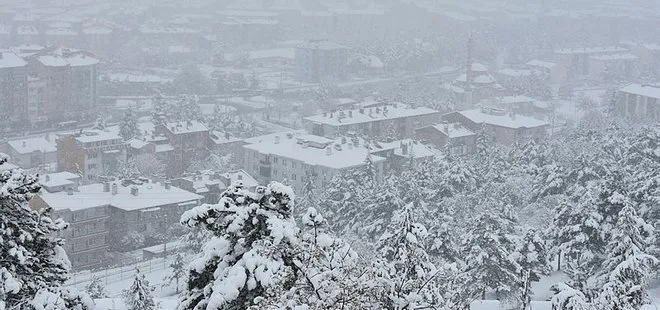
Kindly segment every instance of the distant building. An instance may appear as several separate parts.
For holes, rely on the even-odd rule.
[[[171,154],[168,175],[170,176],[179,175],[184,172],[189,165],[196,160],[201,160],[206,158],[209,153],[209,129],[202,123],[195,121],[188,121],[186,122],[172,122],[156,126],[156,134],[161,135],[167,139],[168,143],[173,149]]]
[[[617,114],[623,117],[642,119],[646,119],[656,121],[660,120],[660,84],[652,85],[631,84],[619,90],[617,94],[615,110]]]
[[[447,123],[443,123],[416,129],[415,134],[416,132],[415,138],[423,143],[426,143],[432,145],[440,150],[449,151],[451,156],[460,156],[474,153],[476,144],[476,136],[475,132],[465,127],[459,123],[455,123],[451,124]]]
[[[345,80],[348,62],[348,48],[325,40],[308,41],[298,46],[295,51],[295,73],[296,79],[300,81],[316,83],[327,79],[334,80]]]
[[[449,85],[447,85],[448,89],[452,94],[457,105],[463,108],[473,108],[479,102],[490,97],[506,95],[506,91],[503,86],[498,83],[485,65],[478,63],[473,63]]]
[[[303,122],[307,131],[315,135],[334,138],[349,134],[355,134],[372,138],[383,137],[389,137],[394,139],[409,138],[413,137],[415,129],[427,126],[437,122],[442,114],[438,111],[424,107],[411,108],[400,104],[383,104],[373,107],[362,107],[355,109],[343,110],[336,112],[329,112],[304,118]]]
[[[17,55],[11,52],[0,51],[0,112],[0,131],[10,128],[20,128],[24,126],[27,119],[27,109],[28,91],[27,87],[28,83],[28,79],[27,62]]]
[[[595,47],[575,48],[559,49],[554,51],[554,57],[553,62],[565,69],[568,79],[574,79],[591,75],[590,64],[592,57],[598,57],[612,55],[624,54],[628,52],[628,50],[622,47],[612,46],[607,47]]]
[[[51,124],[61,122],[75,120],[92,120],[97,116],[98,108],[98,95],[97,90],[99,61],[90,53],[72,49],[61,48],[57,49],[44,49],[32,55],[27,58],[30,77],[36,80],[40,80],[46,83],[44,88],[33,85],[42,92],[39,96],[44,96],[36,100],[36,106],[32,106],[39,112],[41,116]],[[43,107],[38,105],[43,102]]]
[[[90,183],[99,181],[101,176],[106,175],[108,171],[113,171],[117,169],[120,163],[126,161],[128,143],[115,131],[88,130],[79,133],[67,134],[57,139],[57,167],[59,172],[66,171],[82,175],[84,183]]]
[[[107,261],[108,250],[119,248],[123,237],[132,232],[138,233],[148,238],[164,233],[169,226],[176,225],[183,212],[198,205],[203,197],[169,185],[142,181],[137,181],[121,181],[90,184],[77,187],[71,186],[64,190],[50,192],[47,188],[43,190],[30,201],[31,208],[36,209],[47,207],[54,208],[53,218],[61,218],[69,223],[69,227],[58,234],[66,240],[64,248],[74,268],[83,269],[103,266]],[[66,175],[58,176],[60,183],[72,183]],[[49,182],[55,181],[52,176]]]
[[[172,179],[172,185],[193,193],[203,196],[202,203],[215,204],[219,202],[220,195],[231,185],[239,181],[243,183],[244,187],[250,190],[254,190],[259,184],[253,177],[243,170],[238,170],[224,173],[209,171],[204,171],[188,176]]]
[[[547,61],[539,60],[532,60],[526,63],[527,67],[541,73],[541,75],[547,78],[550,84],[560,84],[565,82],[567,77],[567,68],[562,66],[558,66],[556,63]]]
[[[20,139],[7,142],[7,147],[8,155],[12,158],[12,162],[25,169],[44,167],[48,164],[55,164],[57,161],[57,150],[55,146],[55,143],[43,137],[35,137],[31,138]]]
[[[299,133],[280,133],[246,139],[247,144],[243,146],[244,152],[244,169],[251,175],[266,183],[275,180],[288,182],[295,190],[301,190],[306,182],[306,178],[311,177],[317,188],[321,188],[335,176],[349,169],[359,167],[364,165],[369,155],[380,176],[384,168],[386,158],[371,154],[364,141],[356,138],[352,139],[343,138],[339,140],[335,140],[319,136]]]
[[[549,125],[547,122],[530,117],[518,115],[513,112],[508,113],[502,109],[486,107],[481,107],[483,108],[449,113],[442,116],[443,121],[451,123],[459,123],[473,132],[478,132],[482,130],[490,138],[492,142],[509,146],[519,143],[524,143],[530,140],[541,139],[546,137]]]

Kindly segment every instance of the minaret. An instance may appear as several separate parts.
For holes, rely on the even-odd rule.
[[[467,45],[466,69],[466,81],[464,103],[464,108],[471,108],[473,103],[472,85],[473,79],[472,63],[473,61],[472,57],[473,47],[474,41],[472,32],[470,32]]]

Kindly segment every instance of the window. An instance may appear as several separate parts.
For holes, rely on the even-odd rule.
[[[296,180],[296,174],[292,174],[292,180]]]
[[[87,168],[90,169],[96,169],[97,167],[97,165],[95,164],[88,164]]]

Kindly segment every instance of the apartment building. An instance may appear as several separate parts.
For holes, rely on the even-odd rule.
[[[329,112],[304,118],[303,122],[306,130],[314,135],[330,138],[335,138],[350,134],[355,134],[372,138],[385,137],[390,137],[395,139],[410,138],[414,136],[414,130],[423,127],[436,123],[441,118],[441,113],[435,110],[424,107],[411,108],[401,104],[383,104],[375,106],[344,110],[336,112]]]
[[[27,58],[30,76],[45,82],[46,86],[42,90],[44,106],[43,113],[50,123],[54,123],[75,120],[92,120],[97,116],[98,100],[97,90],[99,61],[90,53],[73,49],[59,48],[57,49],[44,49]]]
[[[590,75],[590,65],[591,59],[597,59],[610,55],[616,55],[627,54],[628,50],[626,48],[615,46],[608,46],[606,47],[593,47],[573,48],[559,49],[554,51],[553,62],[565,69],[568,79],[573,79],[577,77],[582,77]]]
[[[84,269],[104,266],[107,262],[107,253],[112,250],[118,250],[122,238],[133,231],[147,238],[162,234],[166,228],[177,224],[183,212],[198,205],[203,197],[166,184],[134,180],[124,180],[78,186],[71,185],[62,191],[53,191],[43,190],[30,201],[30,207],[36,210],[49,206],[54,210],[53,218],[61,218],[69,223],[69,227],[58,234],[66,241],[64,248],[75,269]],[[64,174],[59,183],[71,183]],[[54,182],[54,178],[61,177],[51,177],[50,182]]]
[[[415,132],[415,138],[423,143],[431,145],[438,149],[447,152],[448,150],[450,156],[460,156],[474,153],[476,148],[476,136],[475,132],[465,127],[459,123],[449,123],[445,122],[441,124],[437,124],[417,129]]]
[[[34,137],[9,141],[6,144],[5,148],[8,154],[11,158],[13,162],[22,168],[26,169],[37,168],[50,168],[48,166],[54,167],[57,160],[57,150],[54,141],[50,140],[50,136],[44,137]]]
[[[355,138],[351,139],[345,137],[335,140],[319,136],[306,134],[305,132],[297,131],[298,132],[280,133],[256,137],[244,140],[247,144],[243,146],[244,160],[244,168],[247,173],[253,176],[263,183],[274,181],[286,182],[296,190],[301,190],[306,182],[308,177],[312,178],[317,188],[321,188],[334,177],[349,169],[364,165],[369,155],[380,177],[384,169],[386,158],[371,154],[364,140]]]
[[[4,51],[0,51],[0,112],[0,132],[8,128],[20,128],[25,125],[26,116],[26,106],[28,94],[27,91],[28,74],[27,67],[27,62],[17,55],[11,52]]]
[[[167,139],[168,144],[172,149],[170,155],[170,162],[168,176],[177,176],[184,172],[190,164],[197,160],[205,159],[209,153],[209,141],[210,143],[209,129],[202,123],[195,121],[188,121],[186,122],[169,122],[161,125],[157,125],[155,129],[155,133]]]
[[[67,171],[82,175],[84,183],[91,183],[99,181],[101,176],[105,175],[107,172],[117,168],[120,162],[126,161],[128,144],[116,131],[91,130],[87,130],[81,132],[61,135],[57,140],[56,144],[57,148],[57,165],[58,171]]]
[[[442,116],[442,120],[451,123],[457,123],[473,132],[478,132],[482,130],[490,138],[492,142],[509,146],[519,143],[524,143],[533,139],[542,139],[546,137],[549,125],[547,122],[530,117],[516,114],[515,112],[507,112],[503,109],[487,107],[482,108],[449,113]]]
[[[346,74],[348,62],[348,49],[341,45],[324,40],[310,40],[298,46],[295,51],[295,75],[297,80],[316,83],[328,79],[335,79],[342,80],[346,79]]]
[[[255,190],[259,184],[255,179],[242,169],[222,173],[214,171],[203,171],[179,178],[171,180],[172,185],[193,193],[203,196],[202,203],[215,204],[219,202],[220,196],[231,185],[237,182],[241,182],[247,190]]]
[[[660,120],[660,84],[650,85],[632,84],[618,90],[615,111],[619,116],[640,119],[645,119],[653,121],[657,121]]]

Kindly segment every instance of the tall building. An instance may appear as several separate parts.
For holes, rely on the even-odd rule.
[[[117,132],[94,130],[90,130],[82,132],[64,135],[57,140],[57,162],[58,172],[66,171],[78,174],[83,176],[83,183],[89,183],[96,182],[109,171],[115,171],[120,163],[126,161],[128,144]]]
[[[46,83],[43,93],[43,114],[47,119],[49,123],[54,123],[75,120],[92,120],[97,116],[98,100],[97,96],[98,68],[99,60],[95,58],[90,53],[78,50],[63,48],[56,49],[44,49],[27,58],[30,77],[38,79]]]
[[[307,82],[319,82],[326,79],[335,80],[341,80],[346,79],[346,70],[348,62],[348,49],[338,44],[323,40],[310,40],[298,46],[295,51],[295,75],[297,80]]]
[[[640,119],[645,119],[655,121],[660,120],[660,84],[652,85],[631,84],[623,88],[618,91],[615,109],[618,115],[625,117]]]
[[[27,69],[27,62],[17,55],[11,52],[0,51],[0,132],[8,128],[19,128],[25,123],[26,115],[26,105],[28,96],[27,87],[28,78]]]

